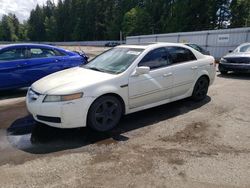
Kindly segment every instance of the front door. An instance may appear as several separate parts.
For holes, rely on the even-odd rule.
[[[129,106],[131,109],[134,108],[152,104],[170,98],[172,94],[173,79],[172,70],[169,59],[168,55],[166,52],[165,48],[158,48],[148,53],[137,66],[146,66],[151,68],[149,74],[137,75],[131,75],[129,79]]]

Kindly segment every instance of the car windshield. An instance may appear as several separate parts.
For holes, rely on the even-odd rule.
[[[250,52],[250,44],[248,45],[247,45],[240,47],[239,52]]]
[[[142,53],[143,49],[129,48],[114,48],[112,49],[107,51],[98,56],[92,60],[86,65],[82,67],[85,68],[98,71],[115,74],[118,74],[125,71],[141,53]]]

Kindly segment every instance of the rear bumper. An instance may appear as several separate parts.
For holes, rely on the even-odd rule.
[[[233,71],[246,72],[250,72],[250,64],[243,64],[227,63],[220,63],[219,66],[219,71]]]

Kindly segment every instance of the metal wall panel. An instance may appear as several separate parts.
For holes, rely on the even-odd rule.
[[[195,43],[210,51],[211,55],[218,59],[227,54],[229,50],[233,50],[239,45],[246,42],[250,42],[250,27],[244,28],[227,29],[219,30],[213,30],[193,32],[172,33],[168,34],[145,35],[141,36],[132,36],[126,38],[126,44],[138,44],[154,42],[172,42],[191,43]]]

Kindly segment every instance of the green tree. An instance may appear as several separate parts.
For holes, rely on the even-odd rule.
[[[38,5],[37,5],[35,10],[32,10],[28,22],[29,27],[28,28],[28,37],[33,41],[42,41],[46,40],[45,28],[44,24],[45,18],[43,13],[43,9]]]
[[[123,22],[123,29],[125,36],[133,35],[150,34],[152,30],[151,25],[152,27],[152,23],[151,18],[147,11],[143,8],[137,7],[136,8],[132,8],[130,11],[125,14]]]
[[[30,39],[39,41],[43,40],[56,41],[87,40],[107,40],[105,39],[115,40],[119,39],[119,34],[121,30],[126,36],[131,35],[136,35],[156,33],[181,32],[200,30],[226,28],[231,22],[231,27],[250,26],[250,0],[206,0],[208,1],[197,0],[142,0],[61,0],[55,5],[52,0],[48,0],[45,5],[41,7],[37,6],[31,13],[28,23],[28,35]],[[22,38],[18,34],[16,25],[21,27],[21,24],[13,24],[18,22],[14,21],[6,29],[15,28],[14,36],[12,33],[10,39],[15,41],[15,34],[18,38]],[[2,28],[2,36],[6,36],[6,32]],[[1,25],[6,24],[6,21]]]
[[[230,6],[232,14],[231,27],[235,27],[250,26],[250,1],[248,0],[232,0],[232,2]]]
[[[55,41],[56,37],[55,39],[56,33],[56,21],[54,17],[55,16],[50,16],[52,17],[45,17],[45,21],[44,23],[46,35],[46,40],[49,41]]]
[[[2,18],[2,39],[5,41],[17,41],[18,39],[18,38],[15,33],[15,27],[13,23],[12,16],[10,13],[7,17],[7,15],[4,15]]]

